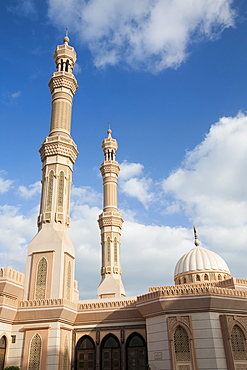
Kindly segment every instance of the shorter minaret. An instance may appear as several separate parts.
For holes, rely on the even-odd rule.
[[[102,266],[101,271],[102,279],[98,289],[98,298],[117,298],[125,296],[125,290],[121,278],[122,273],[120,255],[120,240],[123,221],[122,217],[118,209],[117,182],[120,169],[118,162],[116,160],[116,153],[118,146],[117,141],[110,136],[112,132],[109,126],[108,133],[108,137],[102,141],[102,147],[104,154],[104,161],[101,165],[100,170],[102,175],[104,191],[103,211],[99,217],[98,221],[101,232],[102,258]]]

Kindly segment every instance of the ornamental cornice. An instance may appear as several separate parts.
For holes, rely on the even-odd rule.
[[[78,87],[77,81],[74,76],[73,74],[68,74],[70,73],[65,74],[64,72],[55,72],[49,82],[48,85],[50,89],[50,92],[53,93],[54,89],[59,88],[66,88],[71,90],[74,95]]]
[[[56,137],[53,141],[50,137],[46,138],[41,147],[39,151],[41,151],[40,152],[42,163],[46,156],[48,156],[61,155],[67,157],[69,157],[74,164],[76,159],[76,158],[78,154],[77,146],[76,145],[71,138],[70,141],[64,140],[64,137],[62,140],[58,137]]]
[[[106,226],[115,226],[121,228],[122,228],[123,222],[123,220],[120,214],[118,215],[120,216],[114,215],[109,216],[102,214],[100,215],[98,221],[100,229]]]
[[[203,285],[199,284],[189,284],[182,287],[178,286],[160,287],[160,289],[146,294],[141,296],[137,297],[137,304],[146,301],[150,301],[156,299],[163,298],[182,297],[206,295],[218,295],[227,297],[242,298],[247,299],[247,291],[242,290],[230,289],[218,287],[212,284],[208,284]]]
[[[94,310],[103,309],[112,309],[128,307],[135,307],[136,300],[123,300],[123,301],[103,302],[86,303],[82,304],[78,304],[78,311]]]
[[[59,307],[63,306],[76,310],[77,306],[74,302],[63,299],[53,298],[55,299],[46,299],[34,300],[20,301],[19,304],[19,308],[27,308],[44,307],[49,307],[59,306]]]
[[[102,176],[103,176],[107,173],[113,173],[117,175],[119,174],[120,168],[120,167],[117,161],[106,161],[102,163],[100,169]]]

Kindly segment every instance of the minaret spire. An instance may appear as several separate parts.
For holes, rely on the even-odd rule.
[[[194,242],[195,246],[199,246],[200,244],[199,240],[198,239],[197,230],[195,224],[193,227],[194,231],[194,235],[195,241]]]
[[[68,229],[70,222],[69,214],[70,210],[70,191],[72,180],[73,165],[78,153],[76,145],[70,136],[72,105],[74,95],[78,86],[73,72],[73,68],[76,61],[76,53],[73,47],[68,45],[69,41],[67,30],[63,45],[58,45],[54,53],[54,58],[56,69],[48,83],[52,98],[52,105],[49,136],[43,141],[40,151],[42,166],[42,188],[40,208],[40,213],[38,217],[38,232],[28,247],[28,255],[24,299],[38,299],[61,298],[71,300],[78,296],[74,289],[74,261],[75,257],[74,248],[68,233]]]
[[[122,268],[121,270],[120,251],[120,240],[123,221],[121,214],[118,210],[117,191],[117,182],[120,169],[118,162],[116,160],[116,154],[118,146],[117,141],[111,137],[112,132],[108,121],[107,138],[103,140],[102,147],[104,154],[104,162],[102,163],[100,168],[103,179],[104,194],[103,209],[98,221],[101,232],[102,260],[102,266],[101,271],[102,279],[98,289],[98,294],[99,298],[120,297],[125,296],[125,291],[121,280]]]

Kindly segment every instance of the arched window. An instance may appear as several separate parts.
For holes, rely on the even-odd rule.
[[[66,335],[64,343],[63,361],[63,370],[68,370],[69,355],[68,342],[68,336]]]
[[[78,370],[95,370],[96,362],[95,357],[96,359],[95,346],[95,345],[91,337],[90,337],[86,335],[86,336],[81,337],[77,344],[76,349],[76,360],[75,369]]]
[[[101,347],[101,370],[119,370],[121,367],[120,345],[118,339],[114,336],[110,334],[103,339]]]
[[[118,250],[117,239],[115,236],[114,241],[114,261],[115,267],[118,263]]]
[[[234,326],[231,333],[231,343],[233,356],[234,360],[240,361],[243,360],[247,360],[247,354],[246,349],[245,338],[243,332],[239,326],[238,325],[234,325]]]
[[[107,241],[107,259],[108,267],[110,264],[111,259],[110,244],[110,239],[108,236]]]
[[[200,275],[197,274],[196,277],[196,281],[200,281],[201,279],[200,280]]]
[[[222,277],[219,273],[218,276],[218,280],[222,280]]]
[[[66,299],[69,300],[71,299],[71,263],[69,260],[67,270],[67,275],[66,290],[67,290],[66,295]]]
[[[146,344],[142,336],[136,333],[134,333],[127,339],[126,343],[127,363],[127,370],[146,370],[147,368],[147,353]]]
[[[186,284],[186,277],[184,277],[183,280],[183,284]]]
[[[40,365],[41,359],[41,338],[39,334],[37,333],[32,337],[31,341],[29,353],[28,366],[28,370],[42,370]]]
[[[3,370],[4,368],[5,357],[6,351],[6,342],[7,344],[6,336],[2,336],[0,339],[0,370]]]
[[[48,181],[47,199],[46,210],[47,212],[51,212],[52,208],[53,189],[54,177],[54,172],[52,169],[49,174]]]
[[[57,208],[58,212],[63,212],[64,193],[64,173],[65,172],[61,171],[59,176],[58,185],[58,195]]]
[[[204,274],[204,280],[207,281],[209,280],[209,278],[208,274]]]
[[[45,299],[46,293],[46,289],[47,271],[47,261],[45,257],[42,257],[39,262],[37,267],[36,280],[35,299]]]
[[[186,362],[191,361],[191,357],[190,344],[187,332],[186,331],[180,324],[176,329],[174,333],[174,344],[175,358],[176,362]]]

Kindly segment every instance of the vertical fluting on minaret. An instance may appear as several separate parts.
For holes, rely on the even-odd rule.
[[[70,190],[72,177],[73,165],[78,154],[76,146],[70,135],[71,123],[72,104],[74,95],[78,86],[75,78],[72,72],[76,59],[76,54],[74,48],[68,45],[69,39],[66,33],[63,45],[58,45],[54,53],[54,59],[56,66],[56,72],[54,72],[49,82],[50,91],[52,96],[52,107],[50,127],[50,133],[43,143],[40,149],[41,158],[43,166],[42,167],[43,174],[42,179],[42,192],[40,210],[40,214],[38,218],[39,231],[44,223],[54,223],[69,226],[70,221],[69,217],[70,205]]]
[[[117,188],[117,184],[120,168],[118,163],[116,160],[116,153],[118,146],[117,141],[110,136],[112,132],[109,127],[108,132],[108,137],[102,141],[102,147],[104,154],[104,161],[101,165],[100,169],[103,180],[103,191],[104,195],[103,200],[103,211],[99,217],[98,221],[101,232],[102,260],[101,274],[102,278],[101,282],[98,288],[98,294],[99,298],[119,297],[125,296],[125,291],[121,279],[122,269],[121,271],[120,248],[121,231],[123,222],[122,216],[118,210]]]

